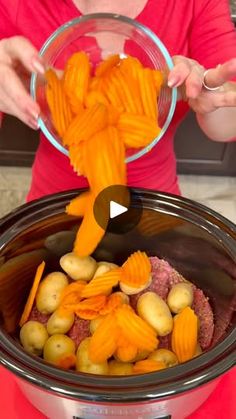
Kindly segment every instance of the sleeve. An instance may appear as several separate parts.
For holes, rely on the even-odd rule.
[[[194,14],[190,36],[190,56],[199,62],[207,68],[211,68],[226,61],[236,57],[236,31],[230,15],[229,0],[195,0],[194,5]]]

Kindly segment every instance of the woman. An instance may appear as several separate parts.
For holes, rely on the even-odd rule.
[[[169,75],[168,81],[169,87],[183,87],[185,92],[185,101],[179,101],[173,120],[166,134],[157,146],[147,155],[128,165],[128,185],[156,189],[176,194],[180,194],[176,172],[176,164],[173,146],[174,135],[177,127],[188,111],[189,107],[195,111],[198,122],[203,131],[212,139],[218,141],[230,141],[236,138],[236,83],[232,81],[236,76],[236,33],[230,17],[228,0],[128,0],[124,1],[98,0],[63,0],[55,2],[48,0],[0,0],[0,75],[0,111],[15,115],[31,127],[37,130],[37,119],[40,112],[39,106],[32,100],[22,84],[27,72],[44,72],[43,64],[37,52],[49,35],[63,23],[83,14],[99,12],[114,12],[134,18],[148,27],[159,36],[168,49],[173,58],[175,66]],[[59,152],[42,136],[33,167],[31,188],[27,200],[35,199],[44,195],[64,190],[87,186],[86,178],[79,177],[73,172],[68,159]],[[100,47],[107,39],[99,40]]]

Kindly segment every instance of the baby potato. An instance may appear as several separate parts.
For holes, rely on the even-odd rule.
[[[89,327],[90,329],[90,333],[93,334],[100,324],[102,320],[103,320],[105,316],[101,316],[103,315],[99,316],[96,318],[91,320],[90,323]]]
[[[50,314],[55,311],[58,307],[60,303],[62,291],[68,284],[68,280],[65,274],[61,272],[52,272],[44,278],[40,284],[36,297],[36,306],[39,311],[44,314]]]
[[[40,356],[42,354],[44,346],[48,338],[48,334],[46,329],[44,325],[41,323],[37,321],[27,321],[22,327],[20,331],[20,341],[25,350],[30,353]]]
[[[152,281],[152,279],[151,274],[147,282],[143,285],[137,288],[138,287],[133,287],[122,282],[120,282],[120,288],[122,292],[128,295],[134,295],[139,293],[140,292],[141,292],[147,288],[148,288]]]
[[[107,361],[99,364],[92,363],[89,357],[89,347],[91,338],[85,338],[80,344],[77,350],[76,357],[76,370],[81,372],[101,375],[105,375],[108,374],[108,365]]]
[[[150,352],[146,350],[143,350],[139,349],[137,353],[137,354],[133,360],[132,358],[132,362],[137,362],[145,359],[149,356]]]
[[[43,354],[43,356],[44,360],[50,363],[55,365],[59,365],[60,362],[63,357],[69,355],[75,354],[75,344],[73,340],[67,336],[62,334],[55,334],[51,336],[50,336],[46,343],[44,347]]]
[[[59,308],[52,314],[48,320],[47,325],[47,330],[49,334],[49,335],[60,334],[65,334],[69,331],[72,326],[74,322],[74,313],[69,311],[67,312],[63,310],[63,311]]]
[[[93,277],[94,278],[95,278],[104,274],[108,272],[113,269],[117,268],[118,266],[112,263],[106,262],[98,262],[97,264],[97,268]]]
[[[150,325],[155,329],[159,336],[164,336],[168,334],[172,331],[173,325],[173,319],[169,308],[163,299],[154,292],[146,292],[138,298],[137,307],[137,311],[140,317],[141,317]]]
[[[72,279],[77,280],[83,280],[88,281],[92,279],[96,270],[97,266],[97,264],[95,260],[90,256],[86,257],[80,257],[75,254],[72,252],[66,254],[60,258],[60,265],[62,268]]]
[[[167,303],[171,311],[176,314],[180,313],[183,309],[189,306],[191,307],[193,300],[193,288],[191,284],[189,283],[179,283],[175,285],[174,285],[170,291],[167,298]]]
[[[113,360],[108,363],[108,371],[109,375],[132,375],[133,371],[133,367],[132,363],[127,363],[119,362],[115,360]]]
[[[148,359],[151,359],[156,361],[160,361],[165,363],[167,367],[171,367],[178,364],[178,360],[176,356],[172,351],[165,349],[157,349],[148,356]]]

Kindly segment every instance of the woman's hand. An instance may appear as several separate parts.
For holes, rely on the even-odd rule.
[[[4,39],[0,41],[0,111],[15,116],[34,129],[38,128],[37,122],[40,111],[39,105],[35,102],[33,100],[28,92],[30,73],[35,72],[43,74],[44,72],[44,67],[42,61],[33,45],[26,39],[23,37],[18,36],[10,38]]]
[[[204,78],[206,69],[196,61],[182,56],[173,56],[174,67],[170,72],[168,78],[168,83],[169,87],[178,87],[181,95],[183,99],[188,101],[189,105],[197,115],[198,122],[205,133],[211,138],[219,141],[231,139],[236,136],[236,83],[229,81],[236,77],[236,58],[216,67],[216,68],[208,70]],[[213,91],[207,90],[204,86],[204,82],[207,87],[212,88],[219,87],[219,89]]]

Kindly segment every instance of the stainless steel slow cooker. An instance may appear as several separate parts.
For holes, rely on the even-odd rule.
[[[21,207],[1,220],[0,225],[0,360],[1,364],[13,372],[20,387],[31,403],[48,417],[53,419],[136,418],[144,419],[165,418],[182,419],[194,411],[206,400],[217,384],[221,376],[235,365],[236,332],[235,327],[236,289],[236,226],[220,215],[199,204],[183,198],[161,193],[139,189],[131,192],[142,202],[143,210],[141,220],[135,228],[122,234],[107,233],[95,253],[96,259],[121,262],[133,251],[139,249],[166,259],[188,279],[192,281],[208,295],[214,311],[215,321],[215,333],[212,346],[208,351],[188,362],[159,372],[135,376],[115,377],[94,375],[65,371],[49,365],[39,358],[27,354],[19,344],[17,324],[37,266],[44,258],[48,270],[55,270],[59,268],[58,260],[61,255],[71,250],[76,231],[80,221],[63,213],[66,205],[79,191],[71,191],[46,197]]]

